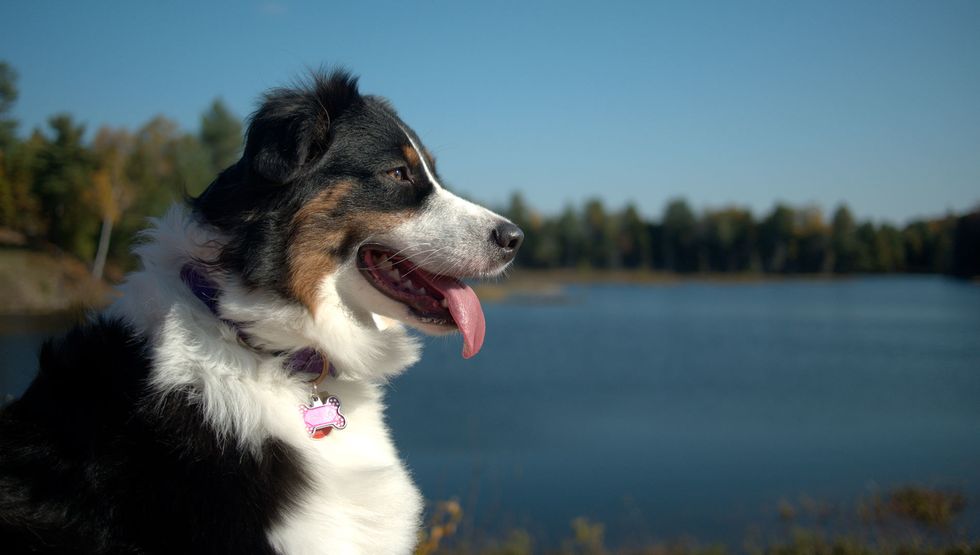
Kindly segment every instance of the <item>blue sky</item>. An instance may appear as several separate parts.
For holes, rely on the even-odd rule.
[[[498,205],[517,189],[545,213],[596,195],[615,208],[633,199],[647,216],[659,215],[667,199],[683,195],[697,208],[742,204],[761,214],[779,200],[796,204],[815,203],[827,210],[845,200],[859,216],[903,222],[915,216],[965,210],[980,204],[980,2],[951,0],[862,2],[702,1],[667,2],[391,2],[5,2],[0,5],[0,55],[20,72],[21,97],[15,109],[23,134],[57,111],[69,111],[92,128],[105,124],[135,127],[161,112],[192,131],[210,100],[219,95],[242,117],[251,112],[260,93],[324,63],[343,64],[362,76],[362,90],[388,96],[439,159],[440,171],[452,187],[478,200]]]

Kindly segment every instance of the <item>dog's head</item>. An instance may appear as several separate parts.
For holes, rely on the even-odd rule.
[[[465,357],[475,355],[484,340],[483,314],[475,294],[460,279],[489,277],[501,273],[515,256],[524,234],[506,218],[451,194],[441,183],[433,157],[385,99],[359,94],[356,79],[341,71],[328,75],[316,74],[304,86],[270,91],[250,121],[242,158],[218,177],[192,205],[200,220],[217,228],[225,238],[218,263],[249,289],[270,292],[305,309],[316,320],[325,311],[340,311],[355,326],[384,326],[384,316],[431,334],[463,332]]]

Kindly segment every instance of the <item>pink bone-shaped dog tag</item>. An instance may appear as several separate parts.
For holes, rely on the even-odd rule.
[[[311,405],[301,405],[300,409],[306,429],[310,436],[318,439],[324,437],[325,433],[317,434],[318,431],[330,428],[343,429],[346,425],[346,419],[340,412],[340,400],[334,396],[329,396],[325,402],[320,400],[319,397],[314,397]]]

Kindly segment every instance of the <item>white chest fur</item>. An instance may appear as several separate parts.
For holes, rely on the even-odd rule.
[[[328,378],[320,387],[321,393],[340,397],[347,422],[343,430],[333,430],[325,439],[312,439],[304,426],[300,406],[309,399],[309,386],[283,369],[283,359],[259,355],[239,344],[214,336],[214,323],[196,307],[174,304],[155,335],[153,384],[160,392],[190,386],[200,398],[204,416],[220,436],[258,454],[265,439],[279,440],[292,448],[309,480],[309,487],[266,534],[271,544],[283,554],[329,553],[336,554],[409,554],[417,541],[422,499],[395,449],[384,421],[383,384]]]
[[[295,509],[290,510],[283,522],[269,531],[270,542],[283,553],[405,554],[410,552],[416,543],[421,509],[421,497],[396,453],[383,420],[380,386],[348,382],[328,382],[325,389],[342,400],[347,426],[342,430],[333,430],[326,438],[319,440],[310,439],[296,418],[286,418],[282,425],[292,427],[287,442],[303,456],[313,485]]]
[[[282,369],[282,359],[263,357],[227,340],[207,336],[199,312],[182,305],[174,305],[155,339],[153,385],[162,391],[190,385],[200,397],[204,414],[218,434],[258,454],[267,438],[282,441],[294,451],[311,483],[297,503],[289,508],[281,522],[268,531],[269,542],[283,554],[327,553],[340,554],[408,554],[416,543],[422,500],[397,454],[383,418],[383,386],[375,383],[331,378],[322,384],[321,392],[340,397],[347,425],[318,440],[310,438],[302,419],[300,405],[308,399],[309,386]]]

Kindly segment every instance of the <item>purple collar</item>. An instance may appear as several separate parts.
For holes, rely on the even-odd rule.
[[[219,320],[233,329],[242,343],[256,351],[262,351],[250,344],[246,334],[236,322],[222,318],[218,312],[218,298],[221,292],[216,283],[209,278],[200,267],[191,263],[187,263],[181,269],[180,276],[182,280],[196,297],[204,303],[208,308]],[[310,381],[319,381],[327,375],[337,377],[337,371],[332,363],[328,363],[323,355],[313,348],[308,347],[293,352],[287,357],[286,366],[291,372],[311,375]],[[284,355],[284,351],[269,353],[275,356]]]

